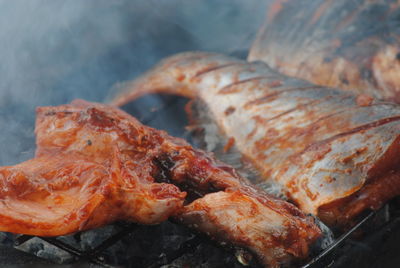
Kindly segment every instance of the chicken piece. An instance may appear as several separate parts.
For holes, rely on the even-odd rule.
[[[146,224],[154,224],[164,221],[182,207],[186,194],[173,185],[162,183],[157,183],[139,178],[134,169],[127,170],[119,158],[119,152],[110,152],[111,166],[105,166],[89,160],[80,155],[68,154],[50,154],[33,159],[11,167],[0,167],[0,230],[10,232],[43,236],[58,236],[102,226],[117,220],[126,220]]]
[[[194,214],[191,202],[198,204],[209,204],[207,211],[203,211],[202,220],[215,224],[211,227],[200,222],[192,227],[205,232],[218,241],[232,244],[246,249],[256,254],[261,263],[274,267],[289,262],[293,259],[307,257],[309,247],[321,234],[313,219],[304,215],[294,206],[282,200],[269,196],[252,186],[229,166],[219,162],[204,152],[193,148],[181,139],[171,137],[164,132],[140,124],[136,119],[117,108],[106,105],[78,100],[70,104],[53,107],[38,107],[36,125],[37,145],[36,158],[23,164],[25,182],[29,182],[31,192],[26,198],[16,193],[20,186],[15,186],[9,195],[15,195],[11,201],[5,195],[2,200],[5,206],[0,212],[0,216],[12,214],[0,229],[15,232],[52,236],[74,232],[103,225],[116,220],[129,220],[140,223],[151,224],[157,223],[171,216],[184,223],[192,223],[197,214],[198,208]],[[214,213],[220,207],[208,203],[207,194],[224,197],[224,202],[231,202],[226,197],[236,192],[249,205],[226,206],[227,215]],[[45,218],[36,213],[33,221],[31,214],[26,214],[26,210],[33,211],[31,207],[40,206],[41,210],[56,210],[53,206],[59,195],[65,198],[66,202],[58,201],[56,212]],[[2,183],[6,184],[21,169],[17,166],[3,168],[8,175],[4,176]],[[67,186],[57,191],[43,183],[44,176],[50,184],[54,181]],[[229,219],[230,215],[239,215],[243,220],[240,225]],[[16,228],[15,222],[34,222],[25,228]],[[17,204],[25,201],[25,206],[14,205],[12,212],[8,210],[9,203]],[[89,166],[80,173],[80,159]],[[48,199],[43,199],[42,188],[51,189],[47,191]],[[224,237],[217,236],[223,231],[231,235]],[[75,172],[60,172],[66,168]],[[242,229],[253,230],[249,233],[244,233]],[[79,181],[75,184],[69,185],[69,181]],[[50,225],[36,224],[47,222]],[[89,205],[91,210],[84,208]],[[286,243],[291,239],[293,243]],[[259,221],[269,222],[264,224]]]
[[[335,87],[373,96],[382,99],[400,102],[400,34],[398,26],[398,16],[400,9],[400,1],[368,0],[358,0],[354,1],[342,0],[318,0],[312,1],[304,0],[288,1],[276,0],[271,6],[264,24],[251,48],[248,59],[252,61],[261,60],[273,68],[287,75],[304,79],[319,85]]]
[[[303,80],[287,77],[274,71],[262,62],[250,63],[218,54],[197,52],[178,54],[167,59],[143,76],[121,88],[114,100],[114,104],[121,105],[143,94],[162,92],[172,93],[198,99],[206,105],[219,128],[230,139],[234,139],[236,148],[252,163],[261,175],[257,183],[263,184],[271,182],[283,190],[287,197],[293,201],[305,212],[317,215],[330,225],[344,225],[351,224],[354,218],[367,209],[377,209],[388,200],[400,194],[400,108],[395,104],[371,100],[367,102],[348,92],[313,85]]]
[[[233,169],[213,159],[204,152],[196,150],[183,140],[169,136],[166,132],[154,129],[143,125],[133,117],[117,108],[97,103],[90,103],[82,100],[78,100],[70,104],[53,107],[38,107],[37,112],[36,129],[37,143],[36,157],[59,153],[57,152],[80,154],[99,164],[110,165],[110,155],[114,147],[119,148],[121,160],[127,168],[135,170],[140,178],[151,180],[157,179],[175,183],[201,195],[208,192],[212,189],[224,189],[228,187],[241,187],[248,184],[246,180],[238,176]]]
[[[293,213],[292,215],[299,213],[298,209],[290,211],[291,207],[288,207],[289,211],[281,210],[271,209],[271,201],[261,197],[260,195],[256,198],[248,193],[235,189],[228,188],[226,191],[207,194],[202,198],[196,200],[185,207],[179,218],[183,222],[194,228],[206,233],[213,235],[216,240],[223,241],[227,241],[243,248],[249,248],[259,256],[261,263],[268,265],[268,267],[279,267],[283,264],[289,264],[292,260],[293,256],[302,257],[308,256],[309,250],[309,243],[305,237],[315,236],[315,230],[308,228],[299,228],[299,226],[304,226],[304,222],[294,221],[282,216],[288,213]],[[274,249],[266,251],[265,248]]]

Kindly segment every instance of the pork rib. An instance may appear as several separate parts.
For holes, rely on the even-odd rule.
[[[133,170],[123,170],[123,163],[119,162],[118,153],[110,154],[113,163],[108,167],[91,161],[79,155],[58,153],[35,158],[12,167],[0,167],[0,230],[10,232],[43,236],[57,236],[97,227],[119,220],[126,220],[146,224],[154,224],[164,221],[181,208],[186,194],[173,185],[169,184],[140,180]]]
[[[373,100],[367,101],[348,92],[314,85],[302,80],[288,77],[274,71],[262,62],[251,63],[218,54],[197,52],[180,54],[168,58],[143,76],[121,88],[114,100],[114,104],[121,105],[143,94],[161,92],[173,93],[193,98],[198,98],[206,104],[217,124],[229,139],[234,141],[235,145],[256,167],[262,175],[258,183],[273,182],[281,187],[288,197],[296,203],[303,211],[320,216],[325,222],[332,225],[349,223],[355,217],[367,209],[376,209],[388,200],[400,193],[400,143],[400,109],[397,105]]]
[[[300,0],[290,1],[275,0],[270,7],[266,20],[250,50],[249,61],[262,60],[273,68],[287,75],[305,79],[319,85],[335,87],[359,93],[363,93],[383,99],[400,102],[400,54],[398,16],[400,5],[400,1],[366,0],[349,1],[345,0]]]

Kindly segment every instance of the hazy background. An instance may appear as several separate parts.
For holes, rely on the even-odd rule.
[[[0,0],[0,125],[1,129],[0,144],[0,165],[13,164],[32,157],[34,149],[34,111],[36,106],[45,105],[56,105],[69,102],[77,97],[92,101],[103,101],[109,90],[116,82],[134,78],[164,57],[178,52],[192,50],[202,50],[220,52],[244,56],[257,30],[261,24],[266,10],[266,0],[137,0],[133,1],[111,0],[74,0],[70,1],[58,0]]]

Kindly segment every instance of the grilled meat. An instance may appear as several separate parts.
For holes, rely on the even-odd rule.
[[[196,97],[205,103],[212,114],[217,124],[227,136],[234,140],[235,145],[246,158],[251,161],[261,174],[260,182],[272,182],[280,186],[289,198],[297,204],[303,211],[317,215],[330,225],[350,224],[352,219],[367,209],[376,209],[388,200],[400,193],[400,173],[399,168],[400,156],[400,108],[395,104],[375,101],[338,90],[316,86],[305,81],[288,77],[274,71],[262,62],[250,63],[222,55],[198,52],[178,54],[165,60],[142,77],[121,87],[122,91],[114,98],[114,104],[121,105],[143,94],[159,92],[174,93],[192,98]]]
[[[271,6],[264,25],[260,30],[249,54],[249,61],[263,60],[271,67],[287,75],[305,79],[319,85],[329,86],[366,94],[393,101],[400,102],[400,34],[398,24],[398,16],[400,9],[400,1],[368,0],[349,1],[345,0],[320,0],[312,1],[304,0],[288,1],[276,0]]]
[[[42,156],[11,167],[0,167],[0,230],[10,232],[43,236],[57,236],[102,226],[117,220],[127,220],[147,224],[152,224],[162,222],[181,208],[186,194],[173,185],[162,183],[155,183],[151,180],[140,178],[133,169],[126,169],[119,158],[120,152],[110,152],[111,165],[107,166],[92,161],[87,158],[77,154],[66,154],[60,153]]]
[[[248,249],[256,254],[259,260],[266,265],[277,266],[294,258],[305,258],[308,254],[308,247],[321,234],[312,219],[303,215],[296,207],[286,202],[269,196],[253,187],[230,167],[217,161],[204,152],[195,149],[181,139],[171,137],[164,132],[142,125],[134,118],[115,107],[78,100],[70,104],[53,107],[41,107],[37,109],[36,133],[37,137],[37,149],[35,158],[15,166],[1,168],[1,219],[0,230],[5,231],[48,236],[61,235],[96,227],[118,220],[128,220],[145,224],[156,224],[172,216],[198,230],[207,232],[212,238]],[[219,199],[221,203],[213,205],[208,201],[213,198]],[[232,221],[229,217],[241,218],[240,222]],[[225,208],[224,214],[219,212],[220,205]]]

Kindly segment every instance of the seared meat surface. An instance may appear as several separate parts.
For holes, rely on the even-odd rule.
[[[186,194],[173,185],[155,183],[150,180],[142,179],[131,169],[126,169],[119,159],[118,152],[110,152],[111,164],[107,166],[92,161],[80,155],[58,153],[39,157],[11,167],[0,167],[0,192],[1,196],[0,211],[0,230],[10,232],[43,236],[57,236],[102,226],[117,220],[128,220],[145,224],[152,224],[161,222],[181,208]]]
[[[277,0],[271,5],[264,24],[260,30],[249,54],[249,61],[262,60],[273,68],[287,75],[305,79],[319,85],[335,87],[359,93],[363,93],[383,99],[400,102],[400,41],[399,21],[400,1],[370,0],[356,0],[352,1],[344,0],[295,0],[287,1]]]
[[[400,109],[396,104],[381,102],[367,98],[361,98],[349,92],[313,85],[303,80],[288,77],[274,71],[262,62],[251,63],[218,54],[197,52],[178,54],[167,59],[143,76],[125,86],[114,99],[114,104],[121,105],[143,94],[159,92],[173,93],[199,99],[207,105],[216,123],[239,150],[257,168],[261,175],[258,183],[272,182],[282,188],[288,198],[295,202],[303,211],[317,215],[330,225],[339,225],[350,224],[355,217],[367,209],[376,209],[388,200],[400,194]]]
[[[307,217],[291,204],[267,195],[242,178],[230,167],[216,160],[205,152],[195,149],[181,139],[171,137],[166,133],[143,125],[134,118],[115,107],[78,100],[70,104],[53,107],[41,107],[37,109],[36,133],[37,137],[37,149],[35,158],[15,166],[0,168],[0,183],[1,189],[0,230],[12,232],[48,236],[62,235],[100,226],[118,220],[127,220],[145,224],[155,224],[172,217],[210,235],[213,239],[247,249],[256,254],[261,263],[272,266],[290,262],[294,258],[307,258],[309,245],[319,237],[320,231],[311,218]],[[209,200],[219,200],[215,204]]]

